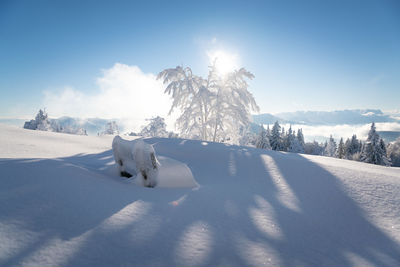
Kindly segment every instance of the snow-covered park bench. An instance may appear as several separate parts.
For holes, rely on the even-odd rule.
[[[139,179],[143,181],[143,185],[147,187],[155,187],[157,184],[159,167],[159,163],[157,159],[156,154],[153,147],[142,140],[138,140],[130,141],[122,139],[120,136],[116,136],[113,140],[112,145],[114,158],[117,165],[120,175],[129,178],[135,175]]]

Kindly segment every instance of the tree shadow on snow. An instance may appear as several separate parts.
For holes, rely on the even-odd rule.
[[[126,252],[119,241],[124,234],[124,228],[129,227],[132,216],[138,222],[149,216],[148,211],[154,203],[167,203],[181,195],[181,191],[176,192],[172,190],[160,197],[154,190],[137,186],[128,182],[125,178],[119,177],[115,168],[111,150],[95,154],[81,154],[69,157],[52,159],[0,159],[1,184],[0,189],[0,233],[8,231],[8,240],[2,240],[5,247],[11,246],[10,251],[0,254],[0,265],[6,266],[13,265],[21,265],[24,261],[33,262],[48,259],[56,265],[73,265],[72,259],[80,254],[80,249],[86,249],[89,253],[85,256],[78,258],[78,265],[85,265],[100,260],[102,255],[108,255],[110,259],[118,254]],[[104,263],[100,265],[110,265]]]
[[[71,252],[65,259],[59,261],[57,265],[80,266],[87,265],[108,266],[112,265],[161,266],[256,266],[263,265],[352,266],[351,256],[379,266],[389,266],[400,262],[400,246],[366,218],[357,203],[348,196],[335,176],[314,163],[297,154],[289,154],[220,144],[178,139],[161,139],[153,138],[146,141],[153,144],[158,155],[170,157],[187,164],[200,187],[196,189],[180,188],[144,188],[136,186],[117,176],[110,164],[113,160],[111,151],[95,154],[56,159],[22,160],[0,159],[0,172],[5,173],[0,190],[0,198],[6,205],[0,205],[0,222],[6,222],[9,217],[25,223],[29,230],[40,233],[39,237],[4,260],[0,260],[3,265],[18,264],[47,249],[51,240],[57,239],[61,243],[60,247]],[[32,177],[29,172],[35,169],[39,170],[44,176]],[[76,177],[78,168],[80,175]]]
[[[348,196],[338,178],[323,168],[298,154],[284,153],[212,143],[203,143],[189,140],[183,143],[178,140],[154,139],[156,151],[187,163],[197,181],[202,187],[197,191],[193,192],[180,209],[182,214],[191,214],[183,218],[185,227],[179,224],[182,239],[188,238],[187,232],[200,222],[209,234],[208,243],[212,248],[200,262],[205,265],[281,265],[285,266],[302,265],[322,266],[320,265],[346,266],[369,263],[380,266],[397,266],[400,262],[400,246],[385,233],[366,218],[363,211],[353,199]],[[268,165],[265,158],[274,163]],[[192,259],[196,253],[190,251]],[[189,262],[179,261],[183,265]],[[177,241],[175,248],[180,247]],[[177,252],[171,251],[171,256]],[[243,184],[243,180],[249,181]]]

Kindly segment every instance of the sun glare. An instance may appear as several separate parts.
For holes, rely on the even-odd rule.
[[[217,51],[212,51],[207,53],[211,65],[215,60],[215,62],[217,70],[220,74],[224,75],[238,68],[238,56],[237,54],[233,54],[222,50],[215,50]]]

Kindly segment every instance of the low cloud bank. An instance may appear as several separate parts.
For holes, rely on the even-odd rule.
[[[45,106],[51,117],[56,117],[67,116],[81,118],[94,118],[117,119],[123,123],[123,128],[134,131],[139,131],[141,126],[147,123],[145,119],[156,116],[160,116],[165,118],[169,128],[172,130],[175,118],[168,116],[168,112],[171,105],[171,101],[168,95],[164,94],[164,88],[161,81],[157,80],[155,75],[151,73],[143,73],[139,67],[116,63],[113,67],[102,71],[102,76],[97,79],[97,87],[96,92],[92,94],[88,94],[71,87],[66,87],[59,92],[49,91],[44,92],[44,101],[43,106]]]
[[[337,125],[329,125],[331,126],[323,125],[319,125],[315,126],[295,124],[291,128],[296,130],[302,127],[304,136],[306,141],[311,141],[315,140],[319,142],[325,141],[331,134],[335,139],[339,139],[342,137],[345,139],[350,138],[354,134],[362,140],[366,140],[371,124],[347,125],[349,124]],[[400,131],[400,123],[394,122],[387,122],[383,123],[376,123],[377,131]],[[284,126],[286,130],[291,126],[288,124],[284,124],[280,126]]]

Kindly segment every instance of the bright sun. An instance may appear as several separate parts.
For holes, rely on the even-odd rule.
[[[236,54],[229,53],[225,51],[221,50],[217,50],[215,51],[210,51],[207,53],[211,64],[216,60],[215,62],[217,70],[220,74],[224,75],[238,68],[238,55]]]

